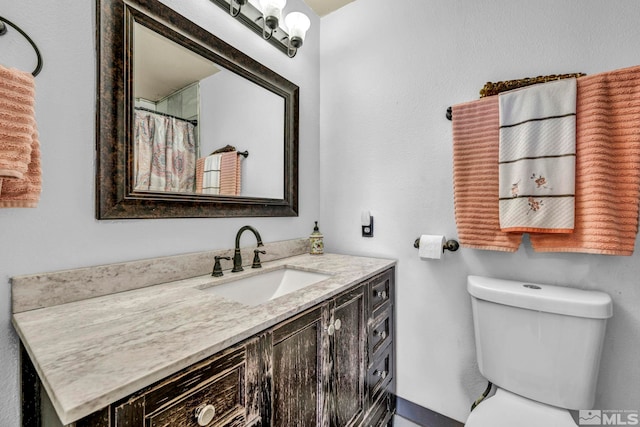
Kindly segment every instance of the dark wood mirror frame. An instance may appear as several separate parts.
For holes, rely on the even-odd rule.
[[[298,215],[298,146],[299,124],[299,90],[297,86],[156,0],[97,0],[97,88],[96,127],[97,154],[96,165],[96,218],[102,219],[210,217],[269,217]],[[132,42],[134,22],[145,26],[235,73],[284,98],[284,198],[280,199],[141,191],[133,191],[133,95]]]

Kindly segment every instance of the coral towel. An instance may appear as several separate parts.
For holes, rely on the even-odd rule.
[[[576,135],[575,228],[572,234],[530,234],[530,240],[536,252],[571,252],[627,256],[633,254],[638,228],[640,188],[640,65],[579,78],[577,82]],[[508,251],[516,251],[521,239],[521,233],[504,233],[500,231],[496,199],[498,192],[498,98],[493,96],[453,107],[454,188],[456,221],[461,244],[467,247]]]
[[[0,207],[37,207],[41,190],[41,171],[39,142],[34,113],[35,95],[34,77],[30,74],[19,70],[6,68],[0,65]]]
[[[577,80],[577,118],[576,127],[577,148],[576,171],[576,198],[575,229],[573,234],[547,234],[530,236],[533,249],[539,252],[579,252],[614,255],[633,255],[638,227],[638,206],[640,190],[640,66],[623,69],[582,77]]]
[[[241,191],[241,170],[240,157],[236,151],[228,151],[220,154],[221,157],[220,162],[220,195],[240,195]]]
[[[203,187],[204,169],[205,157],[204,157],[197,159],[196,164],[195,184],[196,188],[196,193],[202,193]]]
[[[453,156],[455,216],[458,232],[458,239],[463,247],[479,249],[513,252],[518,249],[522,236],[516,233],[505,233],[500,230],[498,206],[498,144],[499,136],[498,97],[494,96],[453,106]]]
[[[575,173],[576,139],[576,79],[564,79],[506,92],[499,95],[500,134],[499,139],[499,198],[500,228],[506,232],[555,233],[572,233],[574,228]]]

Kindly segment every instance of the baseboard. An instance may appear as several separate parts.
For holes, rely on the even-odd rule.
[[[450,418],[402,398],[398,396],[396,404],[396,414],[400,416],[424,427],[464,427],[464,424],[456,420]]]

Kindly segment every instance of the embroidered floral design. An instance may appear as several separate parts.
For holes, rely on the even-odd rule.
[[[538,189],[542,188],[550,190],[552,188],[547,186],[547,181],[545,177],[541,175],[536,175],[534,172],[530,178],[531,179],[533,179],[536,184],[536,188]]]
[[[520,181],[517,182],[512,184],[511,190],[511,194],[512,198],[517,198],[519,194],[519,185]]]
[[[528,197],[529,212],[527,212],[527,216],[530,212],[538,212],[541,208],[543,205],[542,199],[537,201],[532,197]]]

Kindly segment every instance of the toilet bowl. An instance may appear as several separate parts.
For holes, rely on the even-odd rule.
[[[497,387],[495,395],[482,401],[471,413],[465,425],[471,427],[576,427],[569,410],[591,409],[594,403],[598,373],[607,319],[612,316],[612,302],[609,295],[602,292],[476,276],[469,276],[467,282],[472,304],[477,361],[480,373]]]

